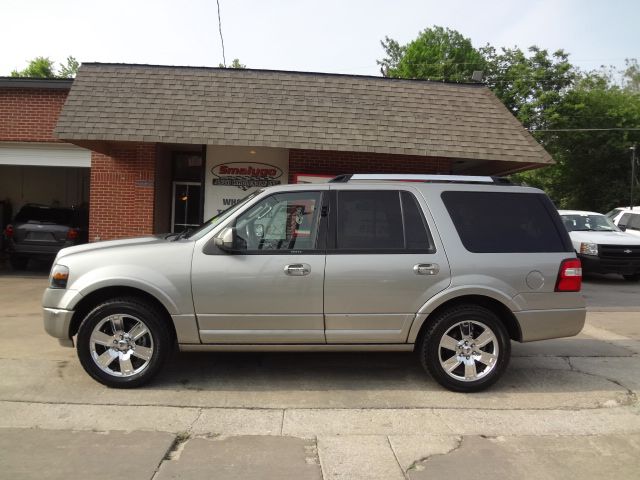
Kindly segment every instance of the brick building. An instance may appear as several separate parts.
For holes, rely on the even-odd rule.
[[[96,240],[180,230],[199,223],[240,199],[257,187],[276,183],[324,181],[337,174],[367,172],[484,174],[503,175],[550,164],[553,160],[485,86],[315,73],[84,63],[74,82],[21,84],[13,78],[0,81],[0,177],[2,173],[2,150],[14,142],[65,146],[90,156],[90,240]]]
[[[0,230],[24,203],[79,205],[89,201],[89,176],[91,156],[87,150],[62,141],[54,136],[53,131],[72,84],[72,80],[56,80],[0,78]]]

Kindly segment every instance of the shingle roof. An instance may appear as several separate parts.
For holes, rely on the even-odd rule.
[[[344,75],[256,70],[86,63],[80,68],[54,132],[59,138],[70,141],[130,141],[258,146],[436,156],[470,159],[552,163],[552,159],[492,93],[484,86]]]

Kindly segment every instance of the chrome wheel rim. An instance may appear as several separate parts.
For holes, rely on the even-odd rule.
[[[93,361],[100,370],[114,377],[128,377],[138,374],[148,367],[154,353],[154,342],[148,327],[143,321],[133,316],[125,314],[115,314],[107,317],[100,321],[93,330],[90,339],[90,350]]]
[[[496,334],[488,326],[480,322],[471,320],[466,320],[457,323],[450,327],[441,338],[438,349],[438,356],[442,369],[451,377],[462,382],[473,382],[487,376],[496,366],[499,355],[499,348]]]

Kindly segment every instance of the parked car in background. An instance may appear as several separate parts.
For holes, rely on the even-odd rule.
[[[568,210],[559,210],[560,214],[564,224],[568,231],[577,254],[582,261],[583,271],[588,272],[621,274],[627,281],[636,281],[640,279],[640,238],[624,232],[619,228],[606,216],[595,212]]]
[[[628,209],[624,209],[614,216],[613,222],[623,231],[630,234],[635,236],[640,237],[640,207],[634,207],[634,210]]]
[[[88,217],[86,209],[77,209],[47,206],[36,204],[26,204],[18,212],[12,222],[5,228],[4,235],[6,240],[10,263],[13,268],[19,270],[26,268],[30,259],[53,260],[59,251],[63,248],[88,242]]]
[[[613,222],[617,224],[619,220],[623,213],[634,212],[640,213],[640,206],[634,206],[630,208],[628,207],[621,207],[615,208],[604,215],[613,221]]]

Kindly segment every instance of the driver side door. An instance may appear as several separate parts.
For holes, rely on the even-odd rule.
[[[325,262],[326,218],[322,216],[326,188],[314,186],[314,190],[302,191],[277,192],[262,198],[238,215],[228,225],[235,229],[233,254],[207,244],[205,248],[195,247],[192,268],[192,287],[194,303],[202,342],[213,344],[266,344],[325,343],[323,308],[323,291]]]

